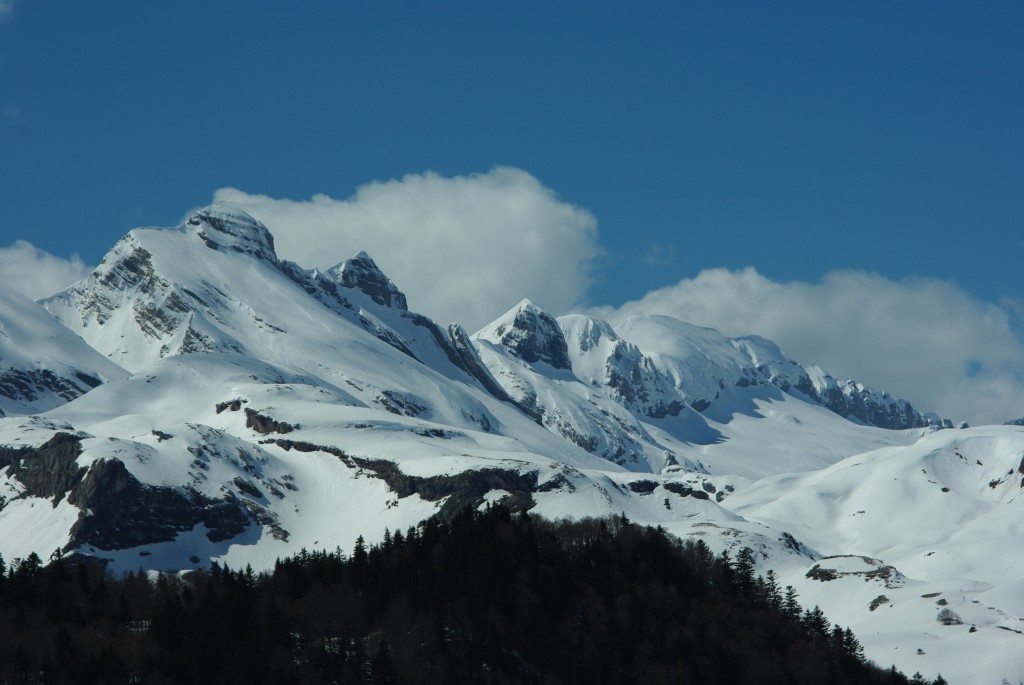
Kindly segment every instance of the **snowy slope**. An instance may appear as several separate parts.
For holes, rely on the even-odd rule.
[[[848,623],[862,639],[870,657],[883,664],[894,663],[905,672],[940,673],[951,682],[1000,682],[1003,677],[1024,675],[1024,490],[1024,428],[1001,426],[929,433],[912,445],[880,449],[844,460],[822,471],[769,477],[751,485],[726,501],[726,506],[744,518],[787,529],[823,555],[857,555],[819,560],[807,567],[793,567],[783,579],[799,586],[805,604],[818,603],[833,620]],[[954,612],[964,623],[944,626],[936,618],[944,607]],[[832,580],[806,577],[814,566],[839,572]],[[892,572],[869,580],[864,572],[891,567]],[[870,604],[881,596],[875,610]]]
[[[127,376],[127,372],[98,353],[81,339],[63,326],[39,305],[14,291],[0,286],[0,414],[22,414],[45,411],[77,397],[105,382]]]

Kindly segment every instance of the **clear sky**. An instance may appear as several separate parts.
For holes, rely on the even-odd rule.
[[[1020,336],[1024,243],[1024,4],[1017,2],[509,2],[505,1],[175,2],[0,0],[0,266],[8,282],[25,264],[76,269],[96,263],[119,236],[135,225],[175,225],[188,210],[218,197],[239,201],[286,225],[316,205],[370,223],[400,195],[406,203],[372,253],[420,310],[441,316],[443,292],[417,299],[417,269],[387,251],[398,240],[454,244],[471,232],[483,243],[464,258],[487,260],[486,242],[526,231],[521,222],[486,219],[501,193],[519,193],[540,247],[566,251],[560,263],[524,258],[518,274],[545,284],[549,308],[642,306],[736,333],[756,332],[775,338],[795,357],[906,395],[918,404],[983,419],[1024,415],[1024,348]],[[983,416],[933,389],[856,356],[877,358],[902,334],[908,351],[956,368],[957,378],[998,384],[998,405]],[[919,346],[958,324],[976,329],[947,357]],[[493,307],[546,296],[496,276]],[[879,341],[840,353],[813,344],[834,346],[868,325]],[[452,228],[439,234],[414,227],[418,215]],[[828,340],[808,343],[814,325],[832,330]],[[570,282],[544,281],[543,273],[564,269]],[[808,321],[794,321],[791,306],[815,313]],[[866,293],[891,303],[880,316]],[[364,249],[352,238],[338,249]]]

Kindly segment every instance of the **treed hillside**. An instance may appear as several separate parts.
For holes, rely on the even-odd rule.
[[[635,526],[622,518],[555,523],[495,506],[484,512],[465,511],[447,523],[433,518],[417,528],[390,534],[380,546],[357,545],[352,554],[309,552],[279,562],[271,574],[221,569],[150,579],[140,573],[114,579],[97,567],[58,558],[45,567],[35,555],[0,573],[0,683],[692,683],[713,684],[907,683],[905,676],[866,664],[854,634],[830,623],[818,610],[803,611],[792,589],[780,589],[772,578],[755,577],[750,552],[715,557],[702,542],[679,542],[658,529]]]

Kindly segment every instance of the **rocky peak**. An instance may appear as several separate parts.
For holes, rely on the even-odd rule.
[[[889,429],[903,429],[929,426],[952,427],[952,423],[947,419],[921,413],[907,400],[892,397],[888,392],[875,390],[852,380],[839,382],[817,365],[806,366],[806,382],[795,384],[798,389],[836,413],[847,418],[853,417],[866,424]]]
[[[487,340],[504,347],[515,356],[529,363],[543,362],[557,369],[572,370],[566,340],[558,323],[555,319],[525,298],[515,307],[500,318],[477,333],[476,337]]]
[[[228,249],[247,254],[276,263],[277,259],[273,237],[267,227],[239,208],[226,203],[215,203],[193,213],[185,222],[186,229],[199,237],[212,249]]]
[[[406,297],[379,268],[372,258],[366,252],[362,252],[332,268],[327,273],[341,286],[359,291],[365,294],[378,304],[403,310],[407,310],[407,304]]]

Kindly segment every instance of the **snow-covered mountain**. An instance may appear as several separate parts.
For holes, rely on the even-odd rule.
[[[118,242],[91,276],[39,304],[14,296],[0,296],[0,352],[9,374],[32,381],[0,385],[5,418],[0,418],[0,552],[8,559],[56,550],[103,559],[113,570],[195,568],[218,562],[262,568],[301,548],[349,548],[360,533],[370,542],[427,518],[498,501],[550,517],[618,514],[706,540],[715,550],[753,547],[763,568],[774,568],[805,597],[857,631],[872,657],[908,670],[950,675],[944,655],[974,650],[993,664],[986,675],[1014,676],[1024,639],[1017,622],[1024,570],[1016,561],[1018,497],[1024,429],[1011,427],[946,430],[902,400],[799,364],[762,337],[732,338],[663,316],[603,321],[579,314],[555,318],[526,300],[473,335],[408,310],[405,295],[364,252],[321,272],[278,259],[269,229],[229,204],[199,209],[175,229],[136,228]],[[943,628],[923,610],[935,592],[976,628],[969,638]],[[968,555],[991,555],[991,565],[962,561]],[[885,615],[867,606],[886,594]]]
[[[21,414],[45,411],[71,400],[106,382],[127,377],[128,373],[92,348],[37,305],[19,293],[0,286],[0,414]]]
[[[748,454],[766,452],[762,447],[745,443],[735,430],[723,426],[746,414],[765,419],[756,409],[758,401],[771,402],[774,417],[823,409],[817,422],[827,424],[823,447],[813,450],[820,460],[812,466],[822,467],[850,453],[848,449],[884,434],[883,443],[893,439],[892,431],[851,430],[853,424],[901,430],[951,424],[923,416],[905,400],[898,400],[851,381],[841,385],[817,367],[804,368],[786,356],[774,343],[759,337],[729,338],[716,331],[662,316],[630,317],[613,325],[584,315],[569,315],[556,319],[526,299],[473,336],[481,359],[508,395],[555,434],[584,449],[633,471],[662,472],[680,467],[693,471],[755,476],[793,467],[792,457],[752,460]],[[807,455],[810,430],[773,432],[776,447]],[[716,455],[740,448],[747,454],[744,464],[717,465]],[[761,424],[753,441],[763,443],[770,432]]]

